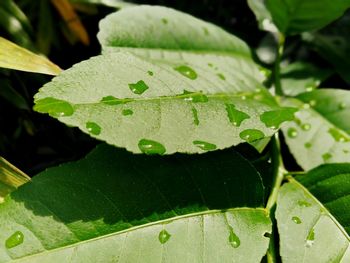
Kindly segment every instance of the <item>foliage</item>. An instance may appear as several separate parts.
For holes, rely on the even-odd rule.
[[[4,39],[1,43],[14,50],[0,55],[0,66],[33,72],[59,74],[50,81],[41,78],[42,87],[34,95],[34,111],[46,114],[64,124],[64,130],[82,137],[82,144],[87,145],[103,141],[83,159],[70,162],[57,161],[60,165],[40,172],[21,187],[25,175],[4,161],[0,164],[0,181],[7,191],[0,191],[3,201],[0,205],[0,262],[262,262],[348,262],[350,258],[350,154],[349,97],[346,54],[349,48],[345,40],[338,49],[333,37],[340,32],[331,28],[340,23],[349,24],[345,11],[350,7],[350,1],[249,0],[248,4],[256,16],[262,36],[252,49],[244,41],[213,24],[168,7],[130,4],[119,1],[51,1],[59,16],[65,20],[65,35],[73,46],[77,40],[88,46],[91,36],[80,19],[70,24],[66,18],[77,15],[76,10],[101,13],[95,4],[121,8],[100,21],[97,37],[103,51],[59,73],[59,67],[34,53],[40,51],[49,54],[54,36],[47,42],[31,42],[31,20],[10,0],[5,3],[13,9],[3,8],[17,20],[22,33],[8,31],[10,38],[31,51],[17,46]],[[30,105],[21,92],[13,88],[11,74],[0,81],[3,88],[0,95],[21,111],[31,112]],[[52,11],[47,3],[40,2],[44,16]],[[24,63],[18,60],[18,54],[23,54],[34,63]],[[336,57],[341,57],[340,65],[336,63]],[[23,1],[22,8],[31,5]]]

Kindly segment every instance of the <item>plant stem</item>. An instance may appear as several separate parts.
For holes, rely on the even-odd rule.
[[[274,77],[275,93],[276,95],[283,96],[283,92],[281,83],[280,74],[280,65],[284,49],[285,38],[283,34],[281,33],[279,33],[278,38],[278,44],[277,55],[276,60],[274,66]]]
[[[273,226],[275,226],[276,222],[274,218],[275,206],[277,199],[280,187],[287,172],[284,167],[280,149],[279,133],[276,133],[272,141],[272,162],[274,166],[273,175],[274,179],[273,183],[273,187],[267,203],[266,208],[273,223]],[[270,239],[269,247],[267,253],[267,263],[273,263],[277,262],[276,249],[275,250],[276,245],[275,234],[276,228],[274,228],[272,233]]]

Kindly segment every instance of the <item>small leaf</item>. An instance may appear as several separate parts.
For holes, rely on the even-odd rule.
[[[114,258],[121,262],[187,262],[189,254],[192,262],[231,262],[233,257],[239,261],[260,262],[268,247],[269,241],[263,234],[271,232],[271,222],[264,208],[256,208],[264,205],[264,188],[259,174],[249,162],[231,149],[193,156],[189,159],[187,155],[177,155],[162,157],[135,155],[108,145],[101,145],[83,160],[49,169],[34,177],[32,181],[11,194],[0,207],[0,262],[24,261],[29,262],[68,262],[73,258],[77,258],[81,261],[107,262]]]
[[[47,74],[52,75],[56,75],[61,72],[61,69],[57,66],[44,57],[35,54],[1,37],[0,38],[0,67],[13,69],[25,71],[32,72]]]
[[[311,193],[299,183],[292,178],[289,182],[281,187],[277,202],[276,216],[280,240],[280,253],[283,262],[348,262],[350,259],[350,238],[343,227]],[[329,187],[328,191],[332,192],[338,188]],[[343,211],[348,213],[348,208]],[[306,174],[305,178],[309,177]]]

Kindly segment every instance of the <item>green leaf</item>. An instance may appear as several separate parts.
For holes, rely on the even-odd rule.
[[[289,183],[283,185],[280,191],[277,202],[276,216],[280,240],[280,253],[283,262],[350,262],[350,237],[339,223],[327,210],[309,191],[296,181],[292,179]]]
[[[264,192],[260,176],[250,163],[232,150],[219,151],[202,155],[195,155],[190,159],[185,155],[158,157],[142,155],[134,155],[110,146],[102,145],[82,160],[49,169],[34,177],[32,181],[7,197],[5,203],[0,205],[0,247],[0,262],[6,262],[16,258],[21,262],[66,262],[75,259],[85,262],[93,257],[94,261],[105,262],[114,259],[119,262],[184,262],[188,261],[201,262],[229,262],[234,258],[240,261],[260,262],[267,249],[269,241],[263,234],[271,232],[271,222],[264,208],[247,208],[263,206]]]
[[[70,2],[74,3],[78,3],[95,4],[104,5],[109,7],[122,8],[133,6],[135,5],[134,3],[130,3],[125,1],[119,0],[70,0]]]
[[[330,69],[321,69],[312,64],[307,63],[303,62],[295,62],[281,68],[281,79],[283,91],[285,95],[290,96],[295,96],[301,93],[308,92],[315,90],[321,83],[323,81],[333,73]]]
[[[0,38],[0,51],[1,49],[0,58],[0,67],[19,70],[30,72],[42,73],[52,75],[56,75],[62,70],[58,66],[54,64],[44,57],[35,54],[1,37]]]
[[[221,149],[246,141],[250,142],[270,136],[277,131],[279,123],[289,119],[280,119],[273,127],[261,121],[261,115],[271,111],[282,110],[276,103],[274,99],[262,85],[263,77],[258,67],[251,58],[249,49],[242,41],[215,26],[169,8],[141,6],[124,9],[107,17],[100,25],[99,38],[106,53],[76,65],[63,73],[42,88],[35,97],[35,110],[41,112],[50,114],[68,125],[75,126],[101,140],[136,153],[144,152],[145,147],[151,149],[155,147],[162,150],[147,153],[170,154],[175,152],[200,153],[210,150]],[[94,131],[88,128],[92,122],[95,127]],[[153,142],[146,146],[141,143],[146,141]]]
[[[337,0],[333,1],[325,0],[309,0],[305,1],[295,0],[250,0],[250,6],[255,13],[260,24],[265,20],[267,21],[271,19],[277,27],[279,31],[286,35],[292,35],[301,33],[307,31],[317,30],[325,26],[339,17],[350,7],[350,0]]]
[[[286,106],[300,107],[300,111],[296,114],[296,119],[292,122],[285,123],[282,128],[284,134],[289,148],[298,163],[303,169],[308,170],[325,163],[330,163],[347,162],[350,157],[350,140],[348,119],[349,114],[348,105],[350,105],[350,99],[349,101],[350,91],[331,89],[322,89],[311,92],[301,94],[295,99],[287,99],[283,104]]]
[[[350,183],[349,185],[350,177],[350,163],[342,164],[326,164],[309,171],[306,175],[297,177],[298,181],[302,183],[328,210],[346,230],[349,235],[350,233]]]

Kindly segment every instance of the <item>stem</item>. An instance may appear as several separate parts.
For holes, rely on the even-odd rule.
[[[285,38],[283,34],[279,33],[278,38],[278,44],[277,55],[276,60],[274,66],[274,75],[275,93],[276,95],[283,96],[283,92],[281,83],[280,74],[280,65],[284,49]]]
[[[283,180],[287,172],[283,164],[280,148],[279,134],[276,132],[272,141],[272,162],[274,165],[273,176],[274,178],[272,191],[269,197],[266,207],[274,226],[276,222],[274,218],[275,206],[280,188]],[[276,229],[274,228],[272,233],[270,239],[269,247],[267,253],[267,263],[273,263],[277,262],[276,247],[275,233]]]

